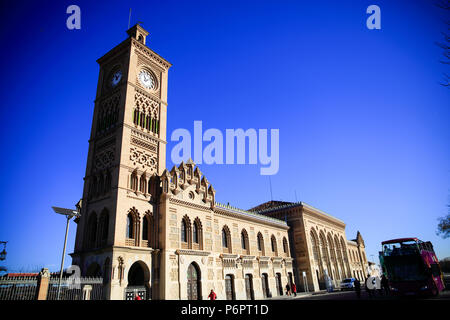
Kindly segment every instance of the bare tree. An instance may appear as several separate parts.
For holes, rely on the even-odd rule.
[[[439,235],[441,235],[443,239],[450,237],[450,214],[449,214],[445,217],[439,218],[438,230],[436,234]]]

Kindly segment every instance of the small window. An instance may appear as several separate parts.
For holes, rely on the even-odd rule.
[[[128,214],[127,219],[127,232],[126,237],[130,239],[132,239],[134,235],[133,234],[133,219],[131,215],[132,214]]]
[[[222,230],[222,245],[224,248],[228,248],[228,242],[227,235],[225,230]]]
[[[194,223],[193,228],[193,241],[194,243],[198,243],[199,242],[198,237],[198,228],[196,223]]]
[[[187,228],[185,220],[182,220],[181,229],[181,241],[183,242],[187,242]]]
[[[148,219],[146,216],[143,220],[143,224],[142,239],[144,240],[148,240]]]

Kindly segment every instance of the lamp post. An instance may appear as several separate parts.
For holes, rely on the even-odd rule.
[[[65,215],[67,220],[66,226],[66,230],[64,244],[62,257],[60,273],[58,289],[57,296],[57,300],[59,300],[60,296],[61,283],[63,274],[64,262],[66,247],[68,233],[69,225],[70,220],[74,217],[79,217],[80,215],[79,211],[77,210],[63,208],[57,207],[52,207],[55,213],[62,214],[60,215]]]

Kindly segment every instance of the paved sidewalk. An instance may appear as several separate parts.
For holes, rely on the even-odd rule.
[[[284,293],[283,296],[277,296],[270,298],[263,299],[266,300],[293,300],[308,297],[321,294],[329,294],[333,294],[333,292],[329,293],[325,290],[320,290],[322,291],[310,292],[299,292],[298,291],[297,296],[292,295],[288,296]],[[341,292],[339,291],[334,291],[337,292]]]

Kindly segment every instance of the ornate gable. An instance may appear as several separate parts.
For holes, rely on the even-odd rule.
[[[161,176],[163,196],[170,197],[199,205],[209,205],[213,210],[215,202],[215,190],[205,176],[203,176],[199,168],[189,159],[186,163],[182,162],[178,167],[174,166],[170,171],[165,170]]]

